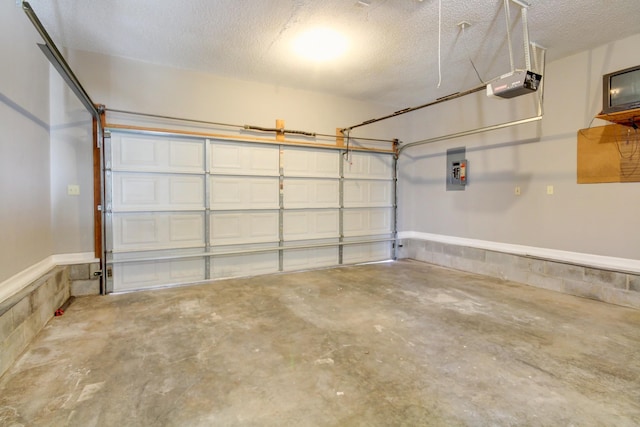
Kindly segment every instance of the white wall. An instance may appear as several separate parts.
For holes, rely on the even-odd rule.
[[[0,55],[3,59],[0,63],[0,283],[52,254],[52,235],[50,218],[49,151],[49,63],[34,43],[41,41],[20,8],[12,1],[1,1],[0,6]]]
[[[52,66],[50,77],[50,100],[51,112],[50,116],[51,196],[51,222],[53,242],[53,253],[58,254],[69,254],[90,253],[94,251],[93,210],[93,127],[91,114],[85,108]],[[68,195],[68,185],[79,185],[80,195]]]
[[[640,213],[640,204],[631,202],[637,199],[640,183],[576,185],[576,131],[589,126],[592,118],[600,109],[600,81],[602,73],[634,65],[637,61],[628,54],[637,43],[640,35],[547,64],[545,75],[545,116],[542,122],[427,145],[407,150],[400,158],[400,231],[414,231],[632,259],[640,259],[640,245],[628,237],[631,225]],[[96,101],[113,108],[231,123],[273,126],[276,118],[284,119],[288,128],[330,133],[341,127],[389,113],[391,108],[321,94],[252,82],[248,82],[91,53],[75,51],[70,56],[70,63]],[[482,92],[356,131],[359,136],[397,137],[406,142],[536,115],[533,95],[510,100],[488,100]],[[469,185],[465,192],[445,192],[445,156],[447,148],[466,146],[469,160]],[[555,195],[546,194],[547,185],[554,185]],[[515,186],[521,187],[522,195],[514,196]]]
[[[276,119],[284,119],[287,128],[335,135],[337,127],[346,127],[391,112],[392,108],[319,93],[260,83],[237,80],[189,70],[174,68],[82,51],[72,51],[67,59],[95,102],[104,104],[109,108],[234,124],[241,126],[246,124],[273,127]],[[360,131],[354,131],[353,135],[392,138],[396,137],[394,130],[397,126],[386,123],[379,126],[369,127]],[[273,137],[273,133],[253,136]]]
[[[92,123],[89,115],[37,46],[42,40],[20,7],[14,1],[1,1],[0,6],[0,57],[5,58],[0,65],[0,301],[14,293],[59,262],[80,262],[93,260],[93,222]],[[67,184],[78,184],[81,188],[80,196],[67,196]]]
[[[547,64],[545,76],[545,114],[542,122],[408,149],[400,158],[400,226],[402,231],[413,231],[632,259],[640,259],[640,241],[636,238],[635,225],[640,215],[640,183],[576,184],[577,130],[587,127],[601,108],[601,74],[639,64],[639,56],[632,54],[640,43],[640,34],[629,38]],[[471,128],[466,126],[456,129],[452,124],[463,119],[460,114],[474,116],[466,107],[481,105],[482,116],[466,120],[482,126],[527,116],[526,96],[515,101],[492,101],[503,103],[494,110],[480,94],[467,97],[462,107],[454,101],[415,117],[406,137],[408,141]],[[445,158],[447,148],[466,146],[469,163],[469,185],[464,192],[445,192]],[[554,185],[554,196],[546,195],[546,185]],[[515,186],[520,186],[522,194],[517,197],[514,193]],[[504,106],[515,106],[513,110],[505,113]],[[596,120],[593,126],[605,124]]]

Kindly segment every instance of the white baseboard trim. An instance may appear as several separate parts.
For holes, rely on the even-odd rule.
[[[59,254],[53,255],[53,258],[56,265],[63,265],[84,264],[98,262],[101,260],[95,257],[94,252],[89,252],[87,253],[81,253]]]
[[[99,258],[95,258],[94,252],[88,253],[60,254],[50,256],[20,272],[0,283],[0,303],[17,293],[46,273],[52,268],[61,265],[83,264],[86,263],[99,262]]]
[[[536,257],[561,262],[569,263],[610,270],[634,273],[640,273],[640,260],[612,257],[583,253],[558,250],[497,242],[420,232],[412,231],[404,231],[398,233],[398,239],[411,239],[426,240],[449,244],[476,248],[518,255]]]

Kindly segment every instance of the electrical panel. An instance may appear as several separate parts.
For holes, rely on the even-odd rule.
[[[452,162],[451,167],[450,174],[451,172],[450,180],[451,178],[451,183],[459,185],[466,185],[467,160],[465,158],[464,160]]]
[[[456,148],[447,150],[446,167],[446,191],[464,191],[468,181],[468,162],[466,158],[466,148],[463,147]]]

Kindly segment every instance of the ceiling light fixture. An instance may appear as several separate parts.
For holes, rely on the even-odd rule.
[[[345,36],[335,30],[327,28],[317,28],[303,33],[295,40],[293,45],[294,51],[300,56],[318,62],[322,62],[338,58],[346,52],[348,46],[348,42]]]

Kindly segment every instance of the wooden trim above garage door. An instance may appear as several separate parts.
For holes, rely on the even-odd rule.
[[[108,123],[103,126],[107,129],[140,132],[147,132],[153,134],[158,134],[181,135],[194,137],[209,138],[224,140],[230,140],[244,142],[250,142],[267,144],[286,145],[306,147],[334,149],[339,150],[344,150],[344,139],[340,137],[336,136],[336,141],[334,144],[288,140],[284,139],[280,140],[276,139],[233,135],[183,130],[150,127],[142,126]],[[348,151],[360,151],[378,153],[395,154],[397,149],[393,148],[388,149],[351,145]]]

